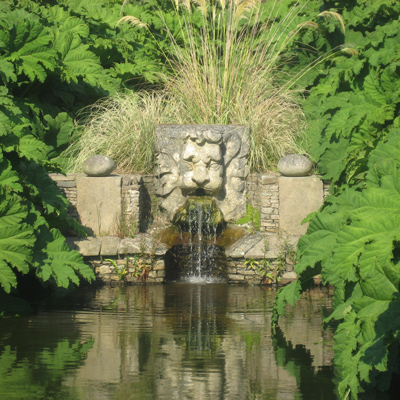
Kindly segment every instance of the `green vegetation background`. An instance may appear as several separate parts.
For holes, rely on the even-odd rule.
[[[303,291],[312,283],[314,274],[322,274],[323,283],[335,286],[334,311],[325,321],[337,324],[335,339],[335,368],[337,372],[340,398],[358,399],[361,393],[371,394],[375,390],[382,391],[389,390],[392,374],[399,374],[399,349],[400,319],[399,294],[400,272],[399,258],[400,208],[400,132],[399,128],[400,58],[399,1],[326,1],[321,4],[323,8],[338,11],[343,17],[346,30],[343,36],[328,26],[328,36],[314,38],[307,32],[301,40],[322,50],[345,43],[346,51],[336,55],[314,69],[309,94],[303,106],[309,118],[310,152],[317,162],[320,173],[332,182],[329,195],[320,211],[309,217],[310,225],[306,235],[299,242],[297,273],[299,280],[281,290],[275,304],[275,325],[287,302],[293,304]]]
[[[400,132],[399,128],[400,60],[400,4],[397,0],[308,1],[301,15],[304,21],[326,10],[339,13],[343,17],[345,32],[334,20],[320,18],[315,29],[301,30],[298,40],[282,56],[297,61],[284,66],[295,71],[328,52],[332,55],[304,76],[301,84],[308,89],[303,104],[309,123],[310,153],[324,178],[332,181],[331,194],[320,211],[309,218],[310,228],[299,244],[297,272],[300,280],[281,291],[276,302],[275,322],[287,303],[293,303],[312,281],[313,275],[321,273],[324,283],[335,285],[335,311],[326,321],[337,321],[335,358],[340,396],[356,399],[361,391],[388,389],[392,373],[399,373],[400,309],[399,305],[400,207]],[[18,279],[25,274],[35,275],[42,283],[67,287],[70,283],[79,284],[80,279],[93,280],[93,274],[77,252],[70,252],[59,230],[65,228],[81,230],[67,215],[68,204],[48,177],[48,173],[60,171],[56,158],[68,146],[74,127],[73,123],[77,111],[101,98],[115,94],[123,88],[140,89],[160,86],[158,74],[169,68],[165,56],[171,50],[159,19],[152,15],[152,2],[126,4],[122,11],[119,2],[98,0],[22,1],[4,0],[0,4],[0,284],[2,288],[1,305],[5,305],[4,294],[18,294]],[[134,15],[147,23],[152,29],[139,31],[117,22],[123,15]],[[175,22],[171,15],[172,5],[165,0],[155,3],[163,13],[166,25],[173,31]],[[296,2],[288,0],[284,2],[288,9]],[[157,36],[157,47],[150,36]]]

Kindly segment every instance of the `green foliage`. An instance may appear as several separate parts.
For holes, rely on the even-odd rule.
[[[397,30],[400,5],[397,1],[366,1],[361,4],[338,1],[326,1],[322,3],[323,8],[335,7],[341,10],[346,25],[346,29],[341,46],[341,52],[337,53],[316,69],[308,77],[308,84],[313,88],[303,107],[310,117],[311,154],[318,162],[318,166],[325,179],[332,179],[332,193],[348,185],[363,186],[368,168],[367,164],[370,153],[389,132],[399,126],[398,112],[400,87],[399,72],[397,65],[400,55],[400,37]],[[323,49],[339,45],[337,38],[334,42],[328,38]],[[309,45],[318,45],[314,39]]]
[[[125,265],[121,267],[119,267],[116,261],[112,259],[105,259],[105,261],[111,263],[111,264],[114,268],[118,278],[121,281],[123,281],[128,273],[128,265],[129,259],[127,256]]]
[[[17,275],[33,273],[43,282],[52,281],[59,286],[66,287],[71,283],[79,284],[79,277],[89,280],[93,279],[93,274],[77,252],[70,252],[59,230],[64,228],[80,231],[78,225],[67,216],[68,203],[48,176],[48,172],[60,172],[54,160],[68,144],[73,127],[74,112],[100,98],[115,92],[120,86],[123,78],[118,69],[120,64],[125,64],[133,54],[135,38],[122,28],[114,29],[121,12],[119,4],[110,5],[107,1],[94,3],[88,0],[62,1],[50,6],[46,1],[18,1],[9,0],[1,2],[0,27],[0,140],[0,285],[7,294],[17,287]],[[132,61],[132,68],[125,67],[124,74],[141,75],[140,71]]]
[[[321,211],[309,217],[310,224],[306,235],[300,239],[298,247],[298,263],[295,269],[299,276],[299,280],[281,290],[275,303],[273,327],[277,324],[279,315],[284,314],[286,303],[295,304],[302,292],[312,284],[314,276],[321,273],[324,283],[335,285],[334,310],[325,322],[338,321],[335,339],[335,365],[339,379],[338,387],[341,398],[350,397],[356,400],[360,392],[383,391],[388,390],[393,373],[400,372],[399,346],[400,332],[399,318],[400,280],[399,268],[400,230],[400,149],[399,108],[400,79],[398,66],[400,58],[400,35],[397,29],[400,15],[400,3],[396,1],[369,1],[359,2],[325,1],[321,7],[335,7],[341,10],[346,26],[344,41],[352,44],[343,47],[342,53],[330,59],[311,79],[312,89],[304,107],[312,118],[309,132],[313,142],[312,153],[324,178],[332,180],[331,193]]]
[[[240,219],[235,224],[242,225],[250,224],[253,230],[258,231],[260,230],[261,226],[261,212],[259,209],[255,208],[249,203],[248,202],[245,216]]]
[[[62,387],[62,382],[68,372],[81,365],[85,358],[88,352],[93,346],[93,340],[82,343],[80,340],[72,341],[65,339],[58,342],[54,348],[43,348],[40,352],[26,356],[21,356],[14,346],[8,345],[1,348],[0,363],[0,377],[2,384],[0,388],[0,397],[10,399],[35,400],[55,398],[56,394],[60,394],[60,390],[65,391]],[[76,393],[65,393],[65,398],[75,397]],[[37,375],[39,372],[42,379],[39,384]]]

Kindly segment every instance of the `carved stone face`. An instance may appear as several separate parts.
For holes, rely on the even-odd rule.
[[[181,189],[184,195],[196,195],[203,194],[209,196],[216,196],[220,191],[222,187],[224,170],[221,146],[215,143],[208,143],[204,141],[200,146],[196,141],[189,139],[183,147],[181,156],[180,171],[182,179],[181,184]]]
[[[171,221],[175,214],[184,204],[189,196],[208,196],[214,198],[226,221],[236,220],[242,217],[246,211],[246,203],[245,180],[248,173],[248,169],[246,160],[250,145],[248,128],[237,125],[159,125],[156,132],[157,186],[156,191],[159,201],[159,208]]]

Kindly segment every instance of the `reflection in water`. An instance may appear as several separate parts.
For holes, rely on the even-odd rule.
[[[7,325],[0,325],[0,382],[9,384],[0,385],[0,399],[40,398],[45,399],[165,399],[224,399],[228,400],[257,399],[336,399],[331,381],[332,343],[331,333],[321,333],[320,306],[330,306],[330,299],[322,289],[310,292],[289,315],[283,325],[284,334],[273,340],[270,334],[270,319],[275,290],[258,287],[239,287],[222,284],[201,285],[176,283],[160,286],[104,287],[90,292],[82,291],[61,306],[53,304],[49,310],[43,310],[31,318],[7,319]],[[14,387],[12,383],[22,381],[34,386],[38,397],[34,397],[28,387]],[[63,358],[59,349],[66,349]],[[24,389],[26,397],[19,397]]]

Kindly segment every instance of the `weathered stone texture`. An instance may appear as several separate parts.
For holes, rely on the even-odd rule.
[[[249,128],[241,125],[159,125],[156,130],[157,194],[160,200],[160,208],[168,219],[172,220],[177,211],[183,206],[188,196],[206,195],[214,197],[227,222],[242,218],[246,212],[246,178],[248,174],[247,155],[250,147]]]
[[[76,178],[77,188],[77,207],[81,222],[89,234],[98,236],[109,235],[115,232],[117,220],[121,214],[122,208],[122,201],[121,186],[122,180],[120,176],[96,177],[84,177],[80,176]]]
[[[297,177],[306,176],[310,173],[312,168],[312,164],[311,160],[307,157],[303,155],[299,154],[291,154],[281,158],[277,165],[277,169],[282,175],[290,177]]]
[[[277,234],[279,230],[279,195],[278,176],[274,174],[269,175],[262,175],[260,178],[259,191],[261,194],[261,231],[268,232],[272,234]]]
[[[301,221],[311,213],[319,209],[323,202],[323,183],[317,176],[311,176],[307,177],[279,177],[279,194],[280,198],[279,209],[279,227],[280,231],[292,235],[304,235],[307,229],[308,223],[301,226]]]
[[[102,177],[107,176],[111,174],[115,167],[115,163],[110,157],[103,155],[97,155],[90,157],[83,163],[82,168],[83,172],[87,175],[93,177]]]
[[[261,197],[259,188],[260,182],[260,175],[257,173],[250,173],[247,178],[246,183],[246,188],[248,201],[251,205],[253,208],[260,209],[261,207]]]

